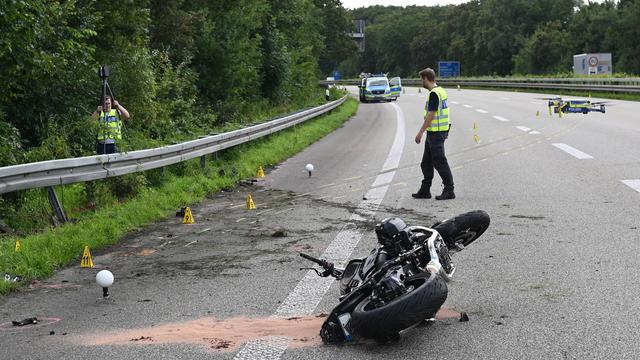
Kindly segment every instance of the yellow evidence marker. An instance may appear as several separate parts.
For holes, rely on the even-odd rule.
[[[92,268],[94,267],[91,256],[88,246],[85,246],[84,249],[81,262],[81,268]]]
[[[194,218],[190,209],[190,207],[186,207],[185,212],[182,223],[185,224],[191,224],[195,223],[195,222]]]
[[[250,210],[255,210],[256,208],[255,204],[252,198],[251,194],[248,194],[248,195],[246,199],[246,208]]]
[[[478,135],[474,135],[474,139],[475,143],[479,143],[479,139]]]
[[[19,240],[16,240],[15,247],[15,252],[21,252],[21,245]]]
[[[257,172],[257,177],[260,178],[264,178],[265,176],[265,174],[262,166],[260,166]]]

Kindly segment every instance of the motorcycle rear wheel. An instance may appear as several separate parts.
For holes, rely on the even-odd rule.
[[[469,245],[483,234],[489,226],[490,222],[490,216],[484,211],[480,210],[476,210],[461,214],[433,225],[432,228],[438,231],[449,248],[456,251],[456,242],[465,247]]]
[[[413,290],[394,299],[390,302],[379,307],[374,307],[370,297],[362,301],[356,306],[351,315],[354,333],[365,338],[384,340],[394,337],[397,333],[419,323],[423,320],[434,316],[447,298],[448,290],[445,280],[437,274],[423,273],[408,278],[405,282],[406,287],[414,286]]]

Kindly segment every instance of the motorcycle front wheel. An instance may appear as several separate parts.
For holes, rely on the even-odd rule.
[[[410,277],[405,282],[405,287],[412,290],[381,306],[375,307],[370,297],[366,298],[357,305],[351,315],[353,329],[356,334],[365,338],[384,340],[393,337],[399,332],[434,316],[447,298],[448,290],[445,280],[437,274],[429,273],[423,273]]]

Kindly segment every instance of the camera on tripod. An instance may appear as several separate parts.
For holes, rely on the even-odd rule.
[[[108,77],[110,73],[110,69],[108,66],[104,65],[98,69],[98,73],[99,77],[103,80],[106,80]]]

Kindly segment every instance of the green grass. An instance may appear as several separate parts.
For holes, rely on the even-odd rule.
[[[206,169],[200,169],[199,159],[172,166],[174,171],[167,171],[156,186],[147,186],[137,195],[123,204],[112,198],[95,211],[71,213],[78,216],[75,223],[70,223],[35,234],[18,237],[5,237],[0,240],[0,275],[8,274],[24,276],[24,282],[49,276],[60,268],[79,261],[84,245],[97,249],[116,243],[127,233],[171,216],[178,208],[199,202],[208,194],[233,186],[240,179],[254,177],[259,166],[274,165],[299,152],[311,144],[342,125],[357,109],[357,101],[350,98],[342,105],[328,114],[273,135],[223,151],[215,162],[209,160]],[[65,186],[65,203],[81,205],[83,189],[77,185]],[[34,211],[48,211],[48,205],[42,206],[42,196],[34,196],[28,208]],[[20,284],[0,281],[0,294],[5,294],[17,288]],[[16,239],[21,242],[21,252],[15,252],[14,248]],[[225,175],[219,176],[222,169]]]

